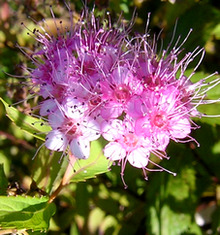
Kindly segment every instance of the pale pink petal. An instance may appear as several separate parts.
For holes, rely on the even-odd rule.
[[[105,100],[107,100],[113,96],[113,91],[111,87],[110,88],[110,83],[106,81],[101,81],[100,84],[102,94],[102,98]]]
[[[85,119],[87,120],[83,120],[80,126],[81,128],[81,130],[83,137],[90,141],[97,140],[100,136],[100,127],[99,123],[92,119]]]
[[[48,117],[49,123],[51,126],[51,127],[55,129],[60,127],[62,126],[64,121],[65,121],[64,116],[63,112],[62,114],[61,112],[58,108],[55,112],[51,113]]]
[[[121,136],[124,132],[123,122],[122,121],[117,119],[115,119],[108,121],[104,121],[101,126],[102,135],[105,139],[109,141],[113,141],[121,138]]]
[[[82,118],[85,114],[85,113],[88,109],[88,107],[86,103],[81,101],[74,97],[68,97],[64,100],[63,105],[63,109],[65,113],[66,116],[73,119],[77,119]]]
[[[149,154],[150,154],[149,150],[146,148],[141,147],[139,148],[138,148],[130,152],[130,154],[128,154],[127,158],[130,164],[135,167],[138,168],[144,168],[148,163]]]
[[[125,67],[118,66],[112,73],[112,76],[113,80],[116,85],[121,84],[128,84],[129,78],[132,75],[128,72],[130,71]]]
[[[77,158],[82,159],[87,159],[89,157],[90,153],[90,142],[88,140],[81,137],[80,137],[76,139],[73,139],[70,143],[70,150],[73,155]]]
[[[101,108],[101,112],[100,113],[103,119],[107,120],[113,118],[111,119],[119,117],[122,113],[123,112],[123,108],[120,103],[114,102],[110,102],[108,103],[104,106]]]
[[[135,119],[143,117],[143,116],[147,110],[145,110],[145,105],[144,105],[142,100],[141,97],[137,96],[134,96],[128,101],[127,106],[127,112],[131,117]]]
[[[58,130],[51,130],[53,131],[49,132],[47,136],[46,135],[45,145],[48,149],[56,151],[65,151],[66,148],[68,143],[66,136],[61,132]]]
[[[122,159],[126,156],[126,152],[124,148],[122,148],[122,147],[119,143],[115,142],[112,142],[108,144],[104,147],[103,151],[105,156],[106,157],[113,161],[117,160],[121,160]]]
[[[39,94],[45,99],[48,97],[51,97],[51,95],[54,91],[54,86],[51,84],[47,83],[43,83],[41,86]]]
[[[155,133],[153,137],[154,137],[155,141],[155,146],[158,150],[165,151],[170,140],[169,133],[165,131],[160,133]]]
[[[174,122],[171,128],[170,133],[172,137],[180,139],[187,137],[188,133],[189,135],[191,131],[191,126],[188,119],[186,118],[180,118]]]
[[[53,80],[56,84],[64,84],[66,81],[66,72],[63,65],[61,64],[60,63],[56,69],[54,68],[52,72],[52,76]]]
[[[56,110],[57,106],[56,102],[52,99],[48,99],[46,100],[41,103],[40,110],[40,115],[42,116],[46,116],[50,114],[52,112]]]
[[[151,127],[150,122],[148,118],[148,116],[145,116],[147,117],[137,119],[135,123],[135,132],[138,136],[142,135],[140,136],[148,137],[152,135],[151,131]]]

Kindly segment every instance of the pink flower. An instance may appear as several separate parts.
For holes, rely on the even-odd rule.
[[[62,105],[58,105],[57,109],[49,114],[49,122],[53,130],[49,132],[46,138],[45,145],[48,149],[56,151],[66,151],[68,145],[72,154],[76,157],[81,159],[81,158],[85,159],[89,157],[90,153],[90,141],[94,141],[100,137],[100,128],[98,122],[91,118],[85,115],[86,104],[82,103],[76,99],[69,97]]]
[[[78,158],[85,159],[90,156],[90,142],[96,140],[101,136],[109,141],[103,150],[105,156],[112,161],[118,161],[122,163],[122,175],[127,162],[139,169],[148,170],[148,162],[158,166],[160,170],[166,170],[149,160],[151,152],[161,159],[168,158],[165,151],[170,141],[183,142],[194,140],[189,134],[193,128],[199,128],[191,121],[191,117],[199,117],[204,116],[196,108],[201,104],[217,102],[219,100],[209,101],[205,100],[207,91],[220,83],[220,78],[215,79],[209,85],[207,81],[208,77],[194,84],[190,81],[202,59],[188,77],[185,74],[188,66],[200,53],[203,58],[203,49],[196,48],[193,52],[187,53],[180,59],[178,58],[183,52],[181,48],[188,36],[179,45],[180,37],[171,49],[172,41],[167,49],[157,52],[157,43],[155,39],[151,40],[147,34],[129,38],[129,31],[132,25],[133,21],[126,28],[121,18],[113,27],[109,14],[107,22],[102,19],[95,17],[94,13],[84,9],[78,22],[70,25],[69,29],[65,31],[61,24],[60,29],[57,25],[57,36],[50,35],[45,30],[41,32],[33,30],[37,41],[42,46],[30,57],[36,68],[30,70],[33,90],[41,96],[40,115],[47,119],[52,129],[47,135],[45,145],[50,150],[65,152],[69,151]],[[70,21],[73,22],[72,15]]]
[[[110,77],[108,77],[103,81],[100,82],[102,96],[102,100],[103,100],[105,104],[103,106],[101,110],[101,115],[104,119],[115,118],[119,117],[122,114],[123,110],[126,114],[127,110],[127,104],[131,97],[135,95],[141,94],[143,90],[143,88],[140,81],[136,78],[133,75],[129,68],[124,65],[125,66],[119,66],[111,73]]]
[[[151,144],[148,138],[145,138],[141,136],[137,136],[134,132],[133,122],[125,120],[123,121],[116,119],[103,122],[101,128],[102,132],[102,136],[110,142],[105,146],[104,150],[104,155],[112,161],[118,160],[123,162],[122,167],[122,172],[124,171],[125,165],[127,161],[133,166],[138,168],[142,168],[144,169],[147,164],[151,149]]]
[[[135,133],[139,136],[143,136],[151,139],[153,146],[159,150],[165,151],[170,139],[177,141],[180,139],[183,139],[187,137],[191,131],[191,124],[190,124],[188,112],[184,106],[180,101],[181,97],[177,88],[171,87],[165,91],[161,91],[160,95],[153,91],[147,91],[143,93],[141,97],[137,97],[130,101],[129,108],[129,114],[135,118]]]

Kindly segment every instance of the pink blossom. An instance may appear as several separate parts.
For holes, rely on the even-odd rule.
[[[104,119],[115,118],[119,117],[122,114],[123,110],[126,114],[127,110],[127,104],[131,97],[135,95],[141,94],[143,90],[141,83],[137,78],[133,76],[132,72],[125,66],[120,66],[114,70],[108,79],[104,79],[106,80],[100,82],[101,89],[102,95],[102,99],[105,103],[101,111],[101,115]]]
[[[208,77],[203,79],[196,83],[191,83],[191,78],[198,67],[204,54],[202,49],[197,48],[192,52],[183,54],[182,46],[186,41],[188,36],[180,42],[180,37],[175,43],[171,42],[166,49],[158,51],[157,41],[146,34],[130,38],[129,34],[133,21],[126,27],[121,18],[113,26],[109,15],[107,13],[107,22],[102,19],[95,17],[95,13],[84,9],[78,22],[72,25],[65,32],[61,22],[59,27],[55,22],[57,29],[57,36],[51,35],[42,28],[42,32],[34,30],[36,41],[41,45],[30,57],[35,66],[30,72],[33,90],[41,97],[39,112],[48,122],[52,129],[46,136],[45,146],[50,150],[64,152],[70,151],[76,158],[85,159],[90,156],[90,142],[96,140],[101,136],[108,141],[103,150],[104,154],[108,159],[122,163],[122,175],[125,169],[126,163],[129,162],[132,166],[146,170],[149,163],[157,164],[150,161],[150,153],[154,154],[161,159],[167,158],[166,149],[170,141],[183,142],[194,140],[190,135],[191,130],[198,127],[192,122],[191,118],[204,116],[197,109],[200,104],[219,102],[217,100],[209,101],[205,100],[208,91],[220,83],[220,78],[214,79],[211,83],[207,83]],[[188,65],[201,53],[201,58],[189,76],[185,75]],[[73,17],[70,13],[70,22],[73,22]],[[166,170],[159,166],[160,170]]]
[[[57,109],[49,114],[48,118],[51,126],[53,130],[49,132],[46,138],[45,145],[48,149],[56,151],[65,151],[69,145],[70,150],[75,157],[84,159],[89,157],[90,153],[90,141],[94,141],[100,137],[100,128],[98,122],[84,114],[82,107],[87,106],[76,99],[68,98],[67,97],[67,101],[62,105],[58,105]]]
[[[183,139],[187,137],[191,131],[191,126],[188,114],[184,106],[180,101],[179,91],[174,87],[170,87],[169,89],[165,91],[160,93],[160,95],[152,91],[144,92],[141,97],[139,97],[137,102],[134,98],[129,105],[130,109],[128,113],[136,118],[135,125],[135,132],[138,136],[142,136],[150,138],[154,146],[159,150],[165,151],[170,139],[177,141],[180,139]],[[140,104],[140,100],[142,101]]]
[[[151,144],[148,138],[141,137],[136,135],[134,131],[133,123],[129,121],[122,121],[118,119],[115,119],[103,122],[101,128],[103,137],[110,142],[105,146],[104,150],[104,155],[112,161],[118,160],[123,162],[122,167],[122,173],[124,170],[126,161],[129,161],[130,164],[135,167],[144,169],[147,164],[151,149]]]

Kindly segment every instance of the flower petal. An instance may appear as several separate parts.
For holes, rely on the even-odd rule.
[[[127,157],[128,160],[131,165],[137,168],[143,168],[148,164],[148,160],[150,152],[146,149],[141,147],[142,148],[138,148],[132,151]]]
[[[41,103],[40,110],[40,115],[42,116],[46,116],[50,114],[52,112],[56,110],[57,106],[54,100],[52,99],[48,99],[46,100]]]
[[[174,122],[171,129],[170,132],[172,136],[172,137],[181,139],[187,137],[187,136],[191,131],[191,126],[187,118],[182,118],[178,119],[175,123]]]
[[[101,126],[102,135],[105,139],[109,141],[113,141],[121,138],[121,136],[124,132],[123,122],[121,120],[115,119],[114,120],[106,121],[103,122]]]
[[[100,125],[95,120],[91,119],[86,119],[88,120],[83,120],[80,126],[81,127],[81,131],[83,136],[83,138],[87,139],[89,141],[97,140],[100,136]]]
[[[81,137],[82,138],[73,139],[70,143],[70,149],[73,155],[78,158],[81,159],[87,159],[89,157],[90,153],[90,142],[88,140]]]
[[[126,152],[124,148],[122,148],[122,147],[119,143],[115,142],[110,142],[112,143],[107,144],[103,150],[104,151],[104,155],[108,158],[113,161],[117,160],[121,160],[122,159],[126,156]]]
[[[65,151],[66,148],[68,143],[66,136],[64,134],[58,130],[51,130],[53,131],[49,132],[46,138],[45,145],[48,149],[56,151]]]
[[[88,107],[85,102],[81,101],[75,97],[68,97],[64,100],[63,104],[63,108],[65,113],[67,117],[74,119],[78,119],[83,117],[88,109]]]

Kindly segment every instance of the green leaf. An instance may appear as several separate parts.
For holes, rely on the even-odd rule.
[[[210,4],[196,4],[195,1],[187,0],[177,4],[174,4],[171,6],[167,4],[166,9],[162,9],[167,12],[163,16],[163,20],[166,20],[167,27],[173,27],[175,19],[179,18],[175,34],[177,39],[180,34],[182,36],[182,40],[188,33],[190,28],[194,29],[190,36],[187,40],[183,47],[189,50],[194,50],[198,46],[203,47],[212,34],[213,30],[219,22],[220,18],[219,10]],[[169,44],[169,37],[167,37],[167,41]]]
[[[215,37],[215,38],[219,40],[220,38],[220,24],[218,23],[214,29],[212,33]]]
[[[58,182],[61,179],[65,172],[69,163],[68,156],[63,157],[61,163],[60,160],[62,153],[56,153],[50,154],[50,151],[43,146],[36,157],[33,163],[34,170],[32,178],[36,183],[38,187],[44,190],[49,194],[53,188],[54,184]],[[72,178],[69,182],[75,182],[84,181],[87,179],[94,178],[96,175],[104,173],[108,171],[111,164],[102,153],[102,148],[103,150],[105,144],[105,140],[100,138],[100,139],[92,142],[91,145],[90,157],[86,160],[78,160],[73,167]]]
[[[74,170],[75,171],[71,180],[71,182],[75,182],[84,181],[87,179],[94,178],[96,175],[104,173],[109,171],[110,163],[103,154],[102,150],[104,147],[106,142],[104,139],[100,138],[101,139],[92,142],[91,144],[91,148],[90,157],[86,160],[79,160],[75,163]]]
[[[19,111],[15,108],[11,106],[1,98],[0,99],[5,107],[7,115],[9,118],[11,120],[19,127],[26,132],[27,132],[33,136],[34,136],[39,139],[44,140],[44,137],[41,135],[35,133],[46,133],[50,131],[51,129],[51,127],[46,124],[45,124],[43,120],[39,119],[23,113]]]
[[[34,169],[32,177],[33,179],[36,183],[39,188],[44,190],[48,193],[50,193],[53,187],[54,183],[55,182],[60,179],[65,170],[67,166],[68,162],[66,158],[68,157],[65,157],[60,163],[61,154],[63,153],[53,152],[53,153],[44,146],[43,146],[38,153],[33,162],[33,169]]]
[[[220,141],[219,143],[220,137],[220,126],[218,125],[213,126],[203,123],[202,122],[201,127],[201,128],[195,131],[194,136],[196,140],[200,143],[200,147],[195,149],[196,154],[198,155],[197,160],[201,162],[205,167],[205,168],[209,174],[209,175],[213,176],[217,178],[220,178],[219,164],[220,156]]]
[[[6,195],[6,191],[8,184],[8,182],[4,172],[3,164],[0,164],[0,195]]]
[[[195,161],[192,151],[185,146],[180,146],[174,143],[168,152],[171,157],[169,161],[164,161],[160,164],[170,170],[174,169],[178,176],[174,176],[166,172],[158,173],[154,172],[149,175],[149,183],[147,186],[147,213],[148,217],[147,221],[148,232],[151,234],[171,235],[182,234],[202,234],[200,229],[196,223],[194,217],[197,204],[201,195],[201,191],[209,184],[204,180],[200,174],[200,179],[197,179],[198,170],[201,166]]]
[[[30,229],[34,231],[44,231],[48,229],[49,225],[49,221],[52,216],[55,212],[55,206],[53,203],[51,204],[48,203],[48,197],[41,197],[41,198],[26,196],[27,197],[19,196],[13,197],[4,196],[0,196],[0,225],[1,229],[26,229],[26,230]]]

